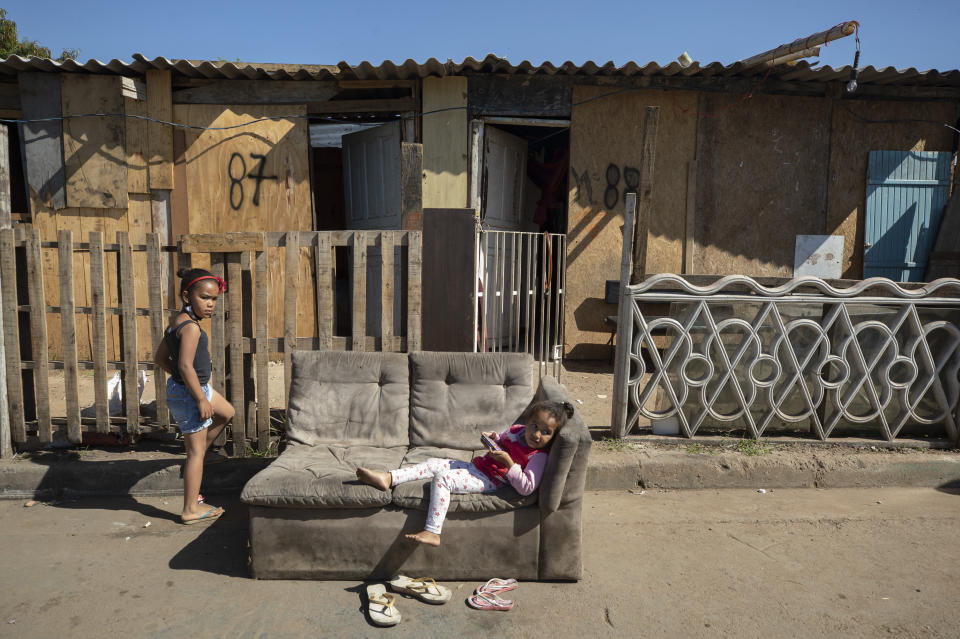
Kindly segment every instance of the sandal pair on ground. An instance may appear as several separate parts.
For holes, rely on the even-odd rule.
[[[514,605],[513,601],[504,599],[498,596],[502,593],[516,589],[519,585],[516,579],[509,579],[493,578],[477,588],[474,594],[467,598],[466,602],[468,606],[481,610],[507,611],[512,609]]]
[[[437,584],[433,578],[412,578],[401,575],[387,582],[391,589],[398,593],[411,596],[427,603],[439,605],[448,602],[453,593],[444,586]],[[386,592],[386,587],[382,584],[371,584],[366,587],[368,602],[368,612],[371,622],[379,626],[391,626],[400,623],[402,616],[395,606],[395,595]]]

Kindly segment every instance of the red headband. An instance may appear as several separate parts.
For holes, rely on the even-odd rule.
[[[183,289],[185,291],[189,291],[192,285],[201,280],[208,279],[214,279],[218,284],[220,293],[224,293],[227,292],[227,285],[225,281],[218,276],[212,275],[204,275],[194,279],[187,284]]]

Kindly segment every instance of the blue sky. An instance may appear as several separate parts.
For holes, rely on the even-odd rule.
[[[153,57],[315,64],[349,63],[436,59],[460,61],[493,53],[515,62],[563,62],[668,63],[685,51],[701,63],[717,61],[727,64],[826,29],[847,19],[861,22],[862,66],[949,70],[960,68],[960,0],[916,0],[910,3],[887,0],[810,0],[802,2],[750,2],[557,0],[549,3],[493,0],[471,3],[424,1],[306,2],[233,0],[229,2],[112,0],[79,2],[60,0],[19,0],[2,4],[23,35],[51,49],[55,56],[64,48],[80,49],[80,59],[129,60],[134,52]],[[852,64],[855,43],[852,36],[833,43],[821,51],[821,64],[837,67]]]

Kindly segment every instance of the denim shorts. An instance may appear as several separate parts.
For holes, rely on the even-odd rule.
[[[204,419],[200,415],[197,402],[185,385],[175,381],[172,377],[168,377],[166,387],[166,402],[172,418],[175,420],[180,431],[185,434],[195,433],[209,427],[212,423],[212,418]],[[202,384],[201,388],[209,402],[212,398],[213,391],[209,384]]]

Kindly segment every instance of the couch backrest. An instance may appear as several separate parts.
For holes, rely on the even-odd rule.
[[[287,414],[287,437],[292,441],[309,445],[325,444],[383,446],[404,446],[409,444],[409,362],[406,353],[318,351],[295,351],[292,355],[292,377]]]
[[[482,431],[501,431],[517,421],[533,397],[535,389],[532,384],[532,356],[524,353],[462,353],[421,351],[410,354],[410,446],[433,446],[468,450],[480,448],[478,435]]]

